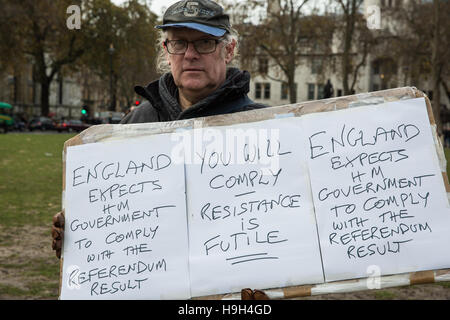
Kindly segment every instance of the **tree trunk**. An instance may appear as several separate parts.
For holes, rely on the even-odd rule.
[[[289,83],[289,93],[290,103],[292,104],[297,103],[297,95],[296,88],[294,80],[293,79],[291,83]]]
[[[34,55],[36,66],[37,78],[40,84],[41,89],[40,96],[40,100],[41,116],[48,116],[49,112],[49,103],[50,85],[53,77],[47,75],[47,67],[44,55],[44,51],[41,46],[40,48]]]
[[[297,95],[295,83],[295,64],[292,71],[291,69],[288,76],[289,98],[291,104],[293,104],[297,102]]]
[[[343,80],[343,85],[344,95],[349,95],[350,93],[349,83],[350,63],[350,55],[352,35],[351,20],[351,18],[349,14],[348,14],[346,18],[345,32],[344,47],[342,66]]]
[[[117,75],[116,77],[115,73],[111,72],[110,85],[110,98],[109,111],[111,111],[115,112],[116,110],[116,95],[117,79]]]
[[[41,106],[41,115],[46,116],[48,116],[49,112],[49,102],[50,86],[50,82],[47,77],[46,79],[41,79],[41,100],[40,98]]]
[[[439,0],[433,0],[434,10],[433,18],[434,22],[433,32],[432,53],[432,78],[433,88],[432,107],[435,120],[437,127],[437,131],[439,135],[442,135],[442,127],[440,113],[440,90],[441,74],[442,70],[440,58],[439,54],[440,38],[440,11]]]
[[[345,19],[344,49],[342,60],[343,85],[344,95],[348,95],[351,94],[351,88],[349,84],[350,73],[352,72],[351,67],[351,52],[353,36],[355,28],[356,16],[356,9],[357,5],[356,0],[348,0],[346,12],[344,13]]]
[[[348,95],[350,94],[349,85],[349,80],[350,66],[349,55],[350,57],[349,47],[348,43],[351,41],[346,39],[350,36],[346,33],[345,46],[343,54],[342,68],[343,78],[343,85],[344,95]]]

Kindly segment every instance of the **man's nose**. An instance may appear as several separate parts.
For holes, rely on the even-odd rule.
[[[196,50],[193,43],[192,42],[188,42],[187,47],[185,54],[185,58],[195,58],[199,56],[199,54]]]

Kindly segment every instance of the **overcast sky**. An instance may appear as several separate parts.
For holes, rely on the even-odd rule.
[[[146,3],[151,3],[150,8],[152,12],[153,12],[162,18],[162,16],[164,12],[169,6],[180,0],[145,0],[148,2]],[[318,4],[323,8],[323,6],[329,2],[329,0],[310,0],[309,3],[311,3],[311,7]],[[113,0],[111,1],[117,5],[120,5],[125,2],[127,1],[125,0]],[[235,2],[239,2],[239,0],[227,0],[227,2],[231,3]]]
[[[162,16],[163,10],[171,5],[180,0],[146,0],[149,2],[151,1],[151,4],[150,9],[156,14],[160,16]],[[111,1],[117,5],[119,5],[125,2],[127,0],[113,0]]]

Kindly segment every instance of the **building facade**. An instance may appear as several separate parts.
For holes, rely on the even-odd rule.
[[[49,116],[57,120],[64,119],[80,119],[82,116],[81,110],[87,107],[89,111],[89,118],[96,118],[101,113],[109,110],[110,100],[110,86],[109,82],[102,79],[87,69],[83,69],[82,71],[56,75],[51,83],[49,93]],[[12,68],[0,73],[0,101],[13,105],[13,113],[27,121],[34,117],[41,116],[41,87],[33,68],[33,62],[30,57],[25,63],[21,64],[19,68]],[[116,111],[121,112],[128,107],[126,100],[119,95],[116,100]]]
[[[397,10],[407,5],[412,0],[365,0],[360,9],[361,13],[365,14],[369,28],[373,33],[382,34],[386,36],[379,46],[371,49],[363,65],[359,70],[357,80],[354,87],[354,94],[407,86],[414,86],[423,91],[431,98],[433,94],[431,78],[411,79],[408,75],[408,66],[404,67],[395,59],[386,54],[389,49],[389,37],[394,37],[399,23],[388,14],[388,10]],[[297,102],[320,99],[324,98],[324,87],[328,79],[331,81],[334,90],[333,97],[340,96],[344,93],[340,68],[336,60],[318,57],[301,59],[300,64],[296,69],[295,77]],[[251,83],[249,96],[257,102],[275,106],[290,104],[287,83],[283,79],[283,74],[278,66],[267,56],[257,57],[255,62],[259,65],[258,72],[253,74]],[[338,55],[340,44],[335,34],[330,45],[334,56]],[[450,102],[443,89],[441,89],[441,105],[450,109]]]

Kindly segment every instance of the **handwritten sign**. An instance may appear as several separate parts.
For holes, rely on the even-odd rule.
[[[350,109],[215,127],[200,127],[201,122],[194,124],[195,129],[179,129],[170,134],[160,134],[68,147],[66,156],[65,197],[66,221],[60,299],[180,299],[241,291],[242,288],[263,289],[367,277],[450,267],[450,209],[424,100],[420,98]]]
[[[313,114],[303,117],[303,125],[307,134],[305,141],[318,226],[325,276],[327,281],[366,277],[375,266],[381,275],[449,267],[450,212],[436,153],[424,98],[415,99],[320,114]]]
[[[192,295],[196,296],[239,291],[244,287],[265,288],[323,282],[323,276],[307,166],[300,138],[302,134],[298,119],[292,118],[231,126],[196,129],[190,135],[195,152],[186,156],[186,172],[190,257],[190,274]]]
[[[171,152],[174,144],[168,135],[156,135],[140,138],[110,142],[81,145],[67,148],[66,175],[66,205],[66,228],[64,244],[61,299],[185,299],[190,297],[188,267],[188,257],[185,198],[184,174],[184,163],[172,161]]]

